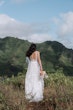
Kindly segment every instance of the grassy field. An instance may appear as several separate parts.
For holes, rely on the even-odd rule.
[[[65,76],[62,71],[58,70],[57,69],[56,73],[52,74],[48,73],[49,78],[44,80],[45,84],[44,93],[44,97],[43,101],[36,103],[29,103],[25,98],[24,91],[25,75],[23,73],[19,73],[18,76],[14,77],[13,75],[11,78],[6,78],[6,76],[3,80],[3,78],[0,78],[0,110],[73,110],[73,77],[71,76],[72,77],[68,76]]]

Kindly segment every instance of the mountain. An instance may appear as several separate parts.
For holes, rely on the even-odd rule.
[[[27,65],[25,61],[25,54],[29,47],[31,43],[26,40],[22,40],[17,38],[11,37],[4,37],[6,38],[1,38],[0,41],[0,74],[1,76],[5,75],[10,76],[14,75],[12,74],[17,75],[19,71],[20,72],[26,71]],[[42,43],[38,43],[36,44],[37,46],[37,50],[39,50],[41,54],[41,58],[43,65],[44,70],[49,71],[47,72],[53,73],[58,69],[63,69],[64,74],[69,75],[73,75],[73,50],[71,49],[66,48],[64,45],[56,41],[47,41]]]

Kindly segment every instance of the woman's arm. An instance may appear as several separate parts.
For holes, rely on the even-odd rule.
[[[42,71],[43,70],[42,65],[41,59],[40,56],[40,52],[38,52],[38,62],[40,66],[40,71]]]

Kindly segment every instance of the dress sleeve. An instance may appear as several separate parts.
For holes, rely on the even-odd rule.
[[[29,64],[30,60],[27,56],[26,59],[26,63]]]

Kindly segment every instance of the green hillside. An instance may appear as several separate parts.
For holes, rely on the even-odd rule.
[[[0,75],[3,76],[3,75],[12,76],[12,74],[17,75],[19,71],[20,72],[26,71],[27,63],[26,65],[25,58],[25,54],[31,43],[27,42],[29,41],[18,39],[19,38],[9,37],[5,37],[7,38],[0,39]],[[73,75],[73,51],[72,49],[68,49],[63,45],[60,43],[56,41],[46,41],[46,42],[38,44],[37,45],[37,51],[38,49],[41,53],[41,57],[43,65],[43,68],[47,71],[51,73],[53,73],[58,69],[62,69],[64,71],[65,75]]]

